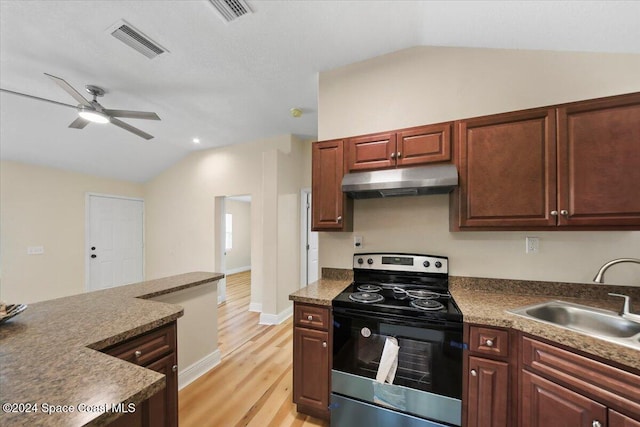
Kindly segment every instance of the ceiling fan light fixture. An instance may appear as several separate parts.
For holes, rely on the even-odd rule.
[[[105,124],[110,122],[110,118],[103,113],[97,111],[84,108],[79,108],[78,113],[80,117],[91,122]]]

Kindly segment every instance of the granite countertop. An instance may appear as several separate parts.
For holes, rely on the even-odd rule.
[[[95,405],[126,403],[138,404],[165,387],[164,375],[104,354],[100,350],[173,321],[184,314],[182,307],[145,299],[213,282],[225,277],[221,273],[193,272],[170,277],[31,304],[24,312],[0,326],[0,399],[3,405],[0,415],[0,424],[15,426],[98,426],[105,425],[117,418],[118,414],[102,410]],[[28,404],[31,411],[14,412],[5,410],[5,403]],[[45,409],[69,411],[46,414]]]
[[[321,279],[289,295],[290,300],[297,302],[320,305],[330,307],[333,299],[337,295],[350,285],[351,280],[339,279]]]
[[[630,295],[634,301],[640,301],[640,287],[632,287],[571,283],[542,282],[518,280],[460,277],[450,276],[449,283],[451,293],[462,312],[465,322],[489,326],[511,328],[558,343],[635,370],[640,370],[640,352],[635,349],[548,324],[524,318],[507,312],[508,310],[552,300],[560,300],[617,311],[621,308],[622,301],[608,296],[608,292],[621,293]],[[331,300],[349,285],[352,280],[347,270],[324,271],[323,278],[289,295],[291,301],[327,306],[331,306]]]
[[[620,310],[622,303],[619,299],[608,296],[607,292],[624,293],[631,296],[635,302],[640,299],[640,287],[630,287],[588,284],[540,282],[495,279],[450,277],[450,292],[463,313],[464,321],[475,324],[511,328],[542,338],[546,339],[636,370],[640,370],[640,352],[635,349],[600,339],[591,337],[581,333],[516,315],[506,312],[508,310],[553,300],[559,300],[616,311]]]

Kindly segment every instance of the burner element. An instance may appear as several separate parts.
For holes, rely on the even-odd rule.
[[[430,299],[416,299],[411,301],[411,306],[412,306],[421,310],[428,311],[434,311],[444,309],[444,305],[437,301]]]
[[[376,303],[384,301],[384,297],[378,293],[368,292],[357,292],[349,294],[349,299],[358,302],[370,304],[371,303]]]
[[[368,284],[364,284],[362,285],[357,285],[357,290],[363,292],[372,292],[370,293],[380,292],[382,289],[382,287],[377,285]]]

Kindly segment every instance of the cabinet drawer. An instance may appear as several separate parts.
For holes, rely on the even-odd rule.
[[[300,326],[326,330],[329,328],[329,315],[330,317],[329,309],[324,307],[304,304],[300,304],[296,303],[294,313],[296,326]]]
[[[504,357],[508,357],[509,353],[509,332],[503,329],[475,326],[470,326],[470,351],[483,354]]]
[[[115,357],[143,366],[155,361],[161,357],[176,351],[176,327],[175,322],[167,326],[157,329],[145,334],[133,338],[105,350],[104,352]]]
[[[630,414],[636,419],[640,419],[640,376],[542,342],[526,337],[522,337],[522,362],[524,367],[556,382],[571,388],[609,406],[623,411]]]

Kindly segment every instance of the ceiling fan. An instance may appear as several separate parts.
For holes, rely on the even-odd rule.
[[[135,134],[147,140],[152,139],[153,136],[118,119],[117,117],[138,119],[157,120],[161,120],[157,114],[152,112],[106,109],[97,101],[97,97],[103,96],[105,93],[104,89],[93,85],[85,85],[86,91],[93,96],[93,100],[89,101],[64,80],[58,77],[45,73],[50,78],[59,86],[74,98],[79,104],[76,106],[5,89],[0,88],[1,91],[48,102],[73,108],[77,110],[79,117],[74,120],[68,127],[81,130],[91,122],[100,123],[110,123]]]

